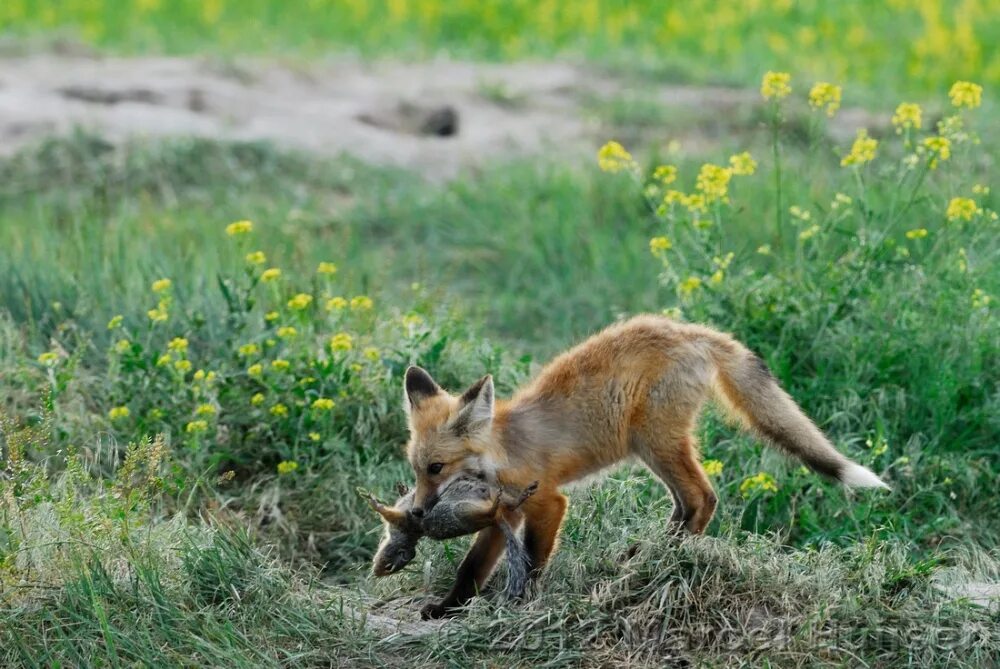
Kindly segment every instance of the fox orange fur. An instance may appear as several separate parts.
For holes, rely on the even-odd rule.
[[[457,477],[471,473],[484,476],[501,485],[525,486],[537,480],[537,492],[523,504],[524,540],[534,572],[542,568],[554,550],[568,501],[558,488],[633,456],[645,463],[670,490],[675,504],[671,520],[693,533],[701,533],[712,518],[718,500],[700,464],[693,429],[704,402],[712,395],[723,401],[746,426],[772,445],[794,456],[819,473],[856,487],[887,487],[874,473],[840,454],[777,383],[762,360],[730,336],[700,325],[679,323],[661,316],[643,315],[609,327],[555,358],[529,383],[507,401],[495,400],[491,376],[483,377],[459,397],[445,392],[425,370],[411,366],[405,376],[405,402],[410,428],[407,455],[417,477],[412,511],[418,515],[434,505],[437,492]],[[460,567],[454,588],[441,602],[424,607],[424,617],[438,617],[466,603],[484,585],[502,554],[506,538],[492,526],[481,531]]]

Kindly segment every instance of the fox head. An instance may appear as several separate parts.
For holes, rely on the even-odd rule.
[[[410,435],[406,453],[417,478],[412,513],[419,516],[434,506],[440,491],[456,478],[463,475],[470,475],[493,480],[496,464],[491,454],[492,433],[494,414],[494,387],[491,375],[484,376],[460,396],[453,396],[442,389],[424,369],[413,366],[406,371],[404,382],[404,408],[407,413]]]

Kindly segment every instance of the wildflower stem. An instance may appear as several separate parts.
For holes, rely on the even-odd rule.
[[[782,197],[781,158],[779,142],[780,112],[777,100],[772,102],[772,116],[771,120],[772,136],[772,150],[774,162],[775,188],[776,203],[775,210],[775,217],[777,236],[777,247],[782,249],[783,239],[782,216],[783,208]]]

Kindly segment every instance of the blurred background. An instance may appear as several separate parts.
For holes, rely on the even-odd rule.
[[[554,665],[771,662],[780,665],[922,662],[929,666],[994,666],[1000,659],[995,602],[1000,574],[1000,337],[1000,239],[996,199],[1000,0],[708,1],[162,0],[1,0],[0,7],[0,609],[0,665],[169,665],[314,666],[399,663]],[[380,532],[377,519],[351,491],[362,485],[389,499],[395,480],[411,481],[398,388],[406,365],[422,364],[453,392],[490,371],[505,397],[554,354],[612,321],[640,312],[662,313],[729,331],[760,353],[786,388],[844,452],[890,481],[893,493],[848,495],[736,431],[713,409],[698,428],[706,465],[722,502],[707,539],[673,542],[665,531],[671,498],[647,470],[629,464],[573,492],[560,550],[541,586],[546,596],[521,606],[486,597],[447,637],[417,621],[419,606],[448,587],[468,539],[422,545],[413,568],[379,583],[366,575]]]

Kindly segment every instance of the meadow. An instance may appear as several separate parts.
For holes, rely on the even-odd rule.
[[[969,585],[1000,582],[1000,342],[997,337],[1000,261],[995,183],[997,67],[984,47],[972,63],[950,47],[925,62],[893,44],[928,28],[934,15],[974,45],[990,39],[989,3],[968,3],[946,20],[938,4],[898,2],[859,15],[862,5],[749,5],[744,13],[690,11],[677,36],[704,34],[710,20],[717,40],[752,32],[744,54],[691,37],[646,58],[647,74],[740,84],[760,90],[753,122],[708,153],[610,141],[584,166],[542,156],[503,162],[435,186],[414,173],[294,152],[266,144],[183,139],[116,146],[81,131],[0,160],[0,659],[3,666],[279,666],[510,665],[993,666],[1000,662],[999,612],[970,596]],[[410,481],[400,387],[405,366],[419,363],[454,391],[489,371],[505,396],[557,351],[623,315],[657,311],[731,332],[760,354],[781,382],[841,450],[887,479],[892,492],[848,492],[789,462],[711,410],[698,429],[706,464],[721,500],[707,536],[679,539],[667,530],[671,499],[650,473],[630,464],[573,490],[560,552],[527,602],[483,596],[456,622],[393,633],[379,616],[415,620],[420,603],[446,589],[469,539],[423,544],[412,568],[379,582],[366,574],[381,528],[354,488],[390,496],[395,480]],[[279,15],[276,3],[39,3],[12,1],[0,13],[23,36],[67,25],[98,47],[127,52],[289,52],[304,58],[344,44],[366,56],[430,55],[441,49],[486,59],[580,54],[613,68],[658,44],[660,6],[623,12],[618,3],[586,3],[547,15],[516,3],[489,23],[489,5],[417,3],[308,5]],[[797,61],[790,77],[769,71],[785,61],[762,29],[776,14],[836,35],[862,29],[879,48],[844,47],[840,61]],[[851,95],[867,100],[889,120],[845,142],[833,139],[826,124]],[[636,127],[681,122],[658,109],[609,109],[617,138],[645,136]],[[601,19],[588,30],[587,6]]]

